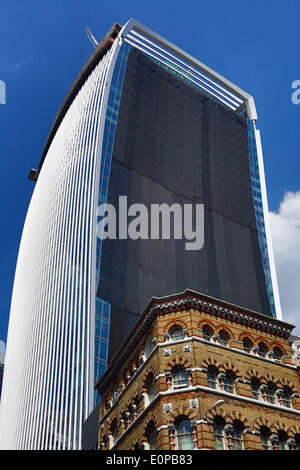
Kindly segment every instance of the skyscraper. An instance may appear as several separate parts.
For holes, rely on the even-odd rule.
[[[241,306],[281,318],[276,276],[268,223],[267,201],[260,138],[255,123],[257,117],[253,98],[221,76],[133,19],[123,27],[115,24],[84,66],[67,95],[55,119],[46,143],[38,170],[32,170],[29,178],[37,181],[24,226],[17,264],[11,307],[0,423],[0,443],[3,448],[71,449],[80,447],[82,424],[97,400],[93,386],[104,371],[109,359],[145,307],[151,295],[163,296],[190,288]],[[135,203],[152,204],[205,204],[204,248],[187,252],[184,239],[128,239],[124,236],[114,240],[97,238],[97,206],[105,202],[117,206],[121,195],[127,196],[128,207]]]

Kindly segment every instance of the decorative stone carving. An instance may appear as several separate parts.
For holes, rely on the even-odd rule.
[[[192,409],[194,409],[199,407],[199,403],[198,399],[191,399],[189,402],[191,410]]]
[[[166,403],[168,404],[164,404],[163,407],[165,413],[173,412],[172,411],[172,403]]]

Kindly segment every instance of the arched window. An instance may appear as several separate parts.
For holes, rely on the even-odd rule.
[[[114,446],[116,444],[118,436],[118,424],[116,419],[114,419],[111,426],[112,434],[112,446]]]
[[[281,450],[288,450],[287,439],[287,435],[284,431],[280,430],[278,433],[278,449]]]
[[[204,325],[202,328],[202,335],[203,339],[207,340],[205,341],[210,341],[213,334],[213,330],[207,325]]]
[[[243,450],[243,428],[242,424],[238,421],[234,421],[233,426],[231,437],[232,439],[233,450]]]
[[[253,346],[253,344],[251,340],[247,338],[244,338],[243,341],[243,347],[245,352],[250,353]]]
[[[145,352],[145,358],[147,359],[151,353],[154,347],[153,340],[153,338],[151,334],[149,335],[148,336],[145,345],[144,354]]]
[[[170,339],[171,341],[175,341],[180,340],[185,338],[184,333],[182,327],[178,325],[174,325],[169,331]]]
[[[177,422],[176,429],[177,449],[180,450],[191,450],[194,448],[193,441],[193,436],[192,429],[190,423],[190,421],[186,418],[182,418],[181,420]]]
[[[275,399],[276,387],[272,382],[268,382],[267,386],[265,388],[265,393],[266,401],[273,404],[275,403]]]
[[[112,405],[114,405],[118,399],[119,395],[118,388],[117,386],[115,387],[114,388],[112,394]]]
[[[283,355],[283,354],[280,348],[276,347],[273,350],[273,356],[274,360],[278,361],[280,362]]]
[[[268,349],[267,350],[267,346],[263,343],[261,343],[263,342],[259,343],[258,348],[258,355],[261,357],[265,357]]]
[[[256,378],[252,378],[251,381],[251,387],[252,395],[255,400],[259,400],[261,398],[260,393],[260,388],[261,384],[259,380]]]
[[[213,389],[217,389],[217,383],[218,369],[213,366],[209,366],[207,370],[208,387]]]
[[[264,426],[263,425],[260,429],[260,436],[262,448],[262,450],[272,450],[272,446],[270,440],[270,436],[271,434],[268,428]]]
[[[149,437],[149,446],[150,450],[157,450],[157,432],[155,428],[151,433]]]
[[[149,403],[151,403],[155,397],[156,395],[156,381],[154,376],[153,376],[150,382],[148,389],[148,393]]]
[[[155,425],[153,421],[152,421],[147,425],[146,435],[149,445],[149,450],[157,450],[157,431],[155,427]]]
[[[235,391],[234,383],[235,377],[235,376],[231,371],[227,371],[226,373],[221,375],[219,381],[220,379],[220,385],[221,389],[229,393],[234,393]]]
[[[215,446],[216,450],[224,450],[225,446],[225,438],[224,429],[225,423],[223,419],[219,417],[215,417],[213,423]]]
[[[139,397],[137,397],[134,401],[129,407],[128,411],[129,415],[129,420],[131,424],[135,419],[136,419],[140,412],[140,404],[141,398]]]
[[[289,387],[285,387],[283,388],[282,401],[282,406],[289,407],[287,408],[291,408],[291,389]]]
[[[174,369],[172,373],[173,381],[173,388],[182,388],[188,386],[189,382],[188,379],[188,375],[186,370],[183,366],[179,366]]]
[[[219,333],[219,343],[224,346],[228,346],[229,336],[226,331],[222,330]]]

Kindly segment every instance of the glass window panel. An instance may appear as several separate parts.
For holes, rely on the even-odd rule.
[[[224,427],[222,423],[219,420],[215,419],[214,422],[213,426],[214,430],[214,437],[216,450],[224,450]]]
[[[107,353],[107,342],[102,340],[100,346],[100,358],[102,359],[106,359]]]
[[[208,326],[204,326],[202,329],[203,338],[208,341],[210,341],[212,335],[212,331],[211,330]]]
[[[224,390],[229,393],[234,393],[234,378],[230,375],[228,374],[227,373],[223,379],[224,381]]]
[[[194,448],[193,443],[193,438],[192,431],[189,420],[184,419],[180,421],[177,427],[177,431],[178,449],[181,450],[191,450]]]
[[[155,397],[156,392],[155,387],[155,378],[153,377],[150,384],[148,391],[148,393],[149,401],[151,402]]]
[[[184,338],[184,334],[182,328],[180,327],[176,327],[171,331],[170,336],[173,341],[182,339]]]
[[[108,303],[104,303],[103,306],[103,317],[107,319],[111,318],[110,317],[110,305]]]
[[[109,324],[105,321],[103,319],[102,323],[101,332],[101,337],[106,338],[108,338],[109,334]]]
[[[175,370],[173,377],[173,383],[175,388],[178,387],[182,387],[188,385],[188,376],[186,371],[185,368],[179,368]]]
[[[208,387],[211,388],[216,389],[217,387],[217,375],[216,371],[210,368],[209,367],[207,375],[208,379]]]
[[[234,424],[233,427],[232,436],[233,450],[242,450],[243,448],[242,430],[240,426],[238,424]]]

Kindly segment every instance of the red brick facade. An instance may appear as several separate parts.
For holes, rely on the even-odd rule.
[[[105,450],[157,449],[162,450],[199,449],[291,449],[300,448],[300,384],[297,366],[293,363],[291,350],[288,340],[292,326],[274,319],[197,294],[187,291],[181,295],[163,300],[152,301],[121,348],[97,386],[102,397],[100,416],[98,448]]]

